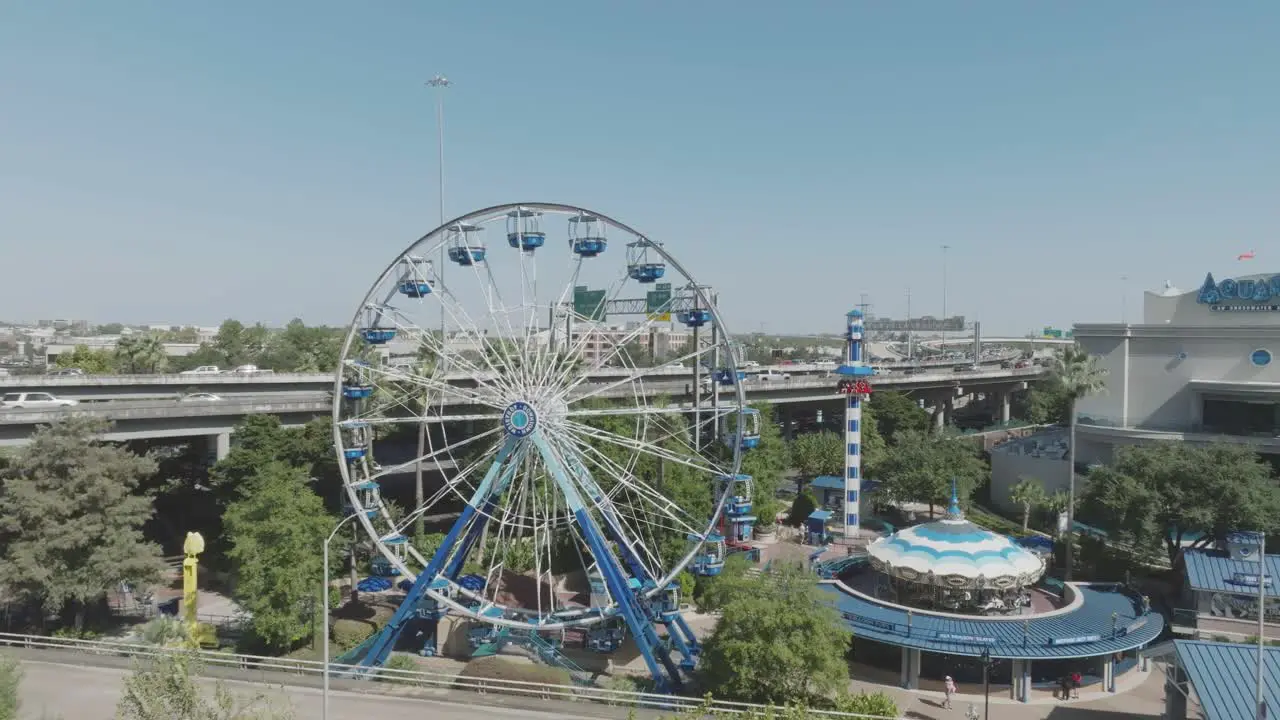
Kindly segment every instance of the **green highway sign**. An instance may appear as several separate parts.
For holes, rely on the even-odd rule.
[[[575,314],[588,320],[602,322],[606,320],[606,290],[589,290],[587,286],[575,286],[573,304]]]

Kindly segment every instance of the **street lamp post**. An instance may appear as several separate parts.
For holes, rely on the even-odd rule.
[[[339,521],[324,542],[322,551],[323,565],[322,606],[323,623],[322,632],[323,676],[322,705],[322,720],[328,720],[330,676],[329,629],[329,546],[332,540],[348,521],[356,517],[354,513]]]
[[[1264,687],[1263,673],[1265,638],[1265,620],[1266,588],[1268,584],[1268,567],[1266,551],[1266,532],[1261,532],[1260,537],[1260,546],[1258,552],[1260,567],[1258,578],[1259,591],[1257,612],[1258,616],[1258,635],[1256,681],[1256,717],[1260,720],[1264,720],[1267,716],[1267,709],[1265,703],[1263,691]]]
[[[438,165],[438,201],[439,223],[443,226],[445,222],[444,196],[445,192],[444,156],[443,113],[444,89],[450,86],[451,82],[442,75],[437,75],[426,82],[426,86],[434,90],[436,103]],[[415,465],[415,497],[416,507],[421,508],[424,501],[423,468],[421,459],[426,451],[427,429],[425,418],[420,418],[418,432],[418,459]],[[443,286],[443,276],[446,265],[447,255],[446,243],[441,243],[435,273],[437,283]],[[440,339],[442,348],[446,341],[445,312],[444,304],[440,304]],[[419,515],[414,527],[414,535],[421,535],[426,531],[423,517]],[[423,411],[425,416],[426,408],[426,399],[424,394],[423,401]]]
[[[945,244],[941,246],[942,254],[942,319],[945,321],[948,317],[948,252],[951,246]]]
[[[984,720],[989,720],[990,681],[991,656],[988,648],[984,648],[981,655],[981,660],[983,664],[984,696]]]

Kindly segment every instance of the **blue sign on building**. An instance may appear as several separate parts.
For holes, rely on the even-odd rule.
[[[1225,279],[1220,282],[1215,282],[1213,275],[1208,273],[1196,299],[1199,304],[1208,305],[1212,311],[1236,311],[1251,312],[1280,311],[1280,275],[1258,279]]]

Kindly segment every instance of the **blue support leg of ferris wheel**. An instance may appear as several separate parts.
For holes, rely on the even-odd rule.
[[[483,502],[483,506],[463,541],[454,553],[442,574],[452,581],[457,579],[462,570],[468,556],[482,536],[484,529],[492,518],[493,511],[497,504],[498,499],[509,486],[515,474],[517,467],[517,461],[509,462],[501,477]]]
[[[610,539],[616,544],[633,576],[642,584],[655,580],[645,568],[634,548],[621,529],[621,523],[611,504],[587,471],[574,461],[572,467],[574,475],[588,492],[606,521],[605,529]]]
[[[562,463],[543,438],[535,434],[532,439],[575,518],[602,575],[610,595],[618,605],[619,612],[629,628],[654,679],[656,688],[661,692],[679,692],[683,687],[683,678],[657,633],[650,614],[646,609],[643,602],[632,590],[618,560],[609,549],[602,534],[586,508],[581,496]]]
[[[377,667],[385,663],[406,623],[415,613],[432,582],[440,573],[450,552],[476,513],[476,508],[488,495],[502,468],[506,465],[518,443],[514,438],[509,438],[503,446],[478,487],[470,503],[466,506],[422,573],[417,576],[406,597],[389,622],[385,625],[358,664],[363,667]]]

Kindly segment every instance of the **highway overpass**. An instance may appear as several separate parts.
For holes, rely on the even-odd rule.
[[[249,374],[225,373],[214,375],[154,374],[61,376],[47,375],[0,376],[0,394],[15,392],[46,392],[60,398],[79,400],[83,403],[128,400],[163,400],[200,392],[214,393],[227,399],[261,395],[283,396],[293,394],[304,396],[333,391],[333,373],[261,373]],[[747,372],[754,373],[772,370],[794,376],[825,375],[837,367],[834,362],[813,364],[783,364],[752,368]],[[875,367],[887,370],[898,370],[909,367],[924,369],[963,365],[972,361],[947,359],[907,363],[886,363]],[[692,368],[659,367],[648,369],[646,378],[692,379]],[[636,371],[628,368],[602,368],[592,372],[591,381],[611,383]],[[454,381],[475,380],[474,376],[464,373],[449,374],[446,379]],[[992,359],[982,364],[998,364],[1001,359]]]
[[[331,412],[331,392],[312,390],[308,392],[244,394],[209,402],[115,400],[86,403],[69,408],[0,410],[0,446],[24,444],[39,425],[52,423],[75,412],[111,421],[113,428],[104,439],[117,441],[200,436],[210,437],[211,449],[218,458],[226,454],[231,430],[248,415],[261,414],[279,415],[285,425],[299,425]],[[1008,406],[1008,393],[1022,389],[1044,371],[1040,368],[1006,369],[991,367],[971,372],[940,371],[919,373],[887,372],[871,379],[875,389],[909,392],[936,408],[947,408],[954,397],[975,392],[1003,394],[1003,405]],[[749,400],[776,403],[808,403],[838,400],[837,379],[826,370],[793,376],[790,380],[750,381],[743,384]],[[675,406],[691,407],[689,370],[683,370],[671,380],[644,381],[644,392],[650,397],[667,396]],[[581,392],[604,398],[634,398],[635,388],[630,382],[603,392],[586,384]],[[449,397],[447,404],[462,404],[461,400]],[[615,382],[626,374],[615,373]]]

